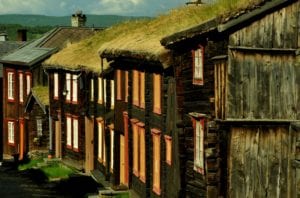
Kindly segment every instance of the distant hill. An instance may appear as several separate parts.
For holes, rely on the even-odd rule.
[[[70,26],[71,24],[71,16],[58,16],[60,17],[55,16],[33,15],[6,14],[8,15],[0,15],[0,24],[18,24],[24,26]],[[145,17],[133,17],[129,16],[107,15],[86,15],[87,17],[87,21],[86,26],[93,27],[108,27],[114,24],[119,23],[123,21],[131,20],[141,18],[147,18]]]

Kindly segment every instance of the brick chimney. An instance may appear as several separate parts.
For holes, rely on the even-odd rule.
[[[18,29],[17,32],[17,41],[27,41],[27,30],[25,29]]]
[[[7,38],[8,36],[6,32],[2,32],[1,34],[0,32],[0,41],[7,41],[8,39]]]
[[[81,10],[77,11],[76,12],[76,13],[72,15],[71,19],[71,23],[72,27],[84,27],[86,22],[86,15],[83,14]]]

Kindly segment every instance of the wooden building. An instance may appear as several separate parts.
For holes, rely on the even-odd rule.
[[[258,4],[233,13],[225,18],[217,18],[189,29],[164,38],[162,42],[166,47],[173,50],[175,60],[183,55],[181,49],[188,46],[199,45],[203,46],[203,41],[210,43],[218,49],[224,49],[216,52],[215,57],[209,57],[204,56],[204,62],[208,57],[212,65],[210,66],[214,76],[214,95],[211,100],[214,111],[211,118],[216,122],[220,148],[218,152],[222,163],[220,178],[221,184],[216,192],[227,192],[221,196],[236,197],[297,197],[299,193],[298,157],[299,107],[299,84],[298,77],[300,72],[298,63],[299,35],[299,1],[274,1],[262,1]],[[205,176],[208,180],[210,176],[209,165],[206,163]],[[208,160],[209,152],[205,152],[204,159]],[[209,140],[209,134],[204,137],[204,141]],[[176,62],[181,65],[182,57]],[[199,93],[198,98],[203,97]]]
[[[49,114],[49,91],[47,86],[34,86],[31,91],[25,102],[25,116],[28,121],[28,126],[31,130],[28,133],[28,150],[32,155],[36,153],[42,154],[45,157],[47,157],[49,152]]]
[[[33,130],[27,127],[28,125],[24,115],[25,103],[27,97],[30,93],[31,87],[39,85],[47,85],[47,79],[46,75],[41,67],[41,62],[58,50],[62,48],[69,43],[81,40],[82,39],[95,33],[94,29],[90,28],[58,27],[50,31],[40,38],[34,41],[32,41],[13,52],[2,57],[0,62],[3,63],[3,76],[4,84],[3,82],[4,98],[3,102],[4,110],[3,114],[4,132],[3,138],[4,150],[4,154],[13,155],[19,155],[19,159],[23,159],[24,155],[28,152],[28,136],[27,132]]]
[[[25,43],[21,41],[8,41],[7,38],[7,34],[5,33],[1,33],[0,36],[0,58],[6,54],[7,54],[18,48],[22,45]],[[3,101],[0,105],[0,121],[1,119],[0,126],[0,162],[3,158],[3,121],[2,123],[3,117]],[[3,66],[0,62],[0,87],[2,88],[3,86]],[[3,98],[3,89],[0,90],[0,98]]]

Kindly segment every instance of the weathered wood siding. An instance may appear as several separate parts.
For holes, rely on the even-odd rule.
[[[300,2],[298,1],[286,7],[267,15],[261,19],[254,22],[248,26],[230,35],[229,42],[229,55],[228,78],[227,86],[228,86],[226,118],[241,119],[285,119],[289,120],[296,119],[300,120],[300,99],[299,95],[300,85],[300,74],[299,57],[296,56],[296,51],[300,46],[300,35],[299,31],[300,23]]]
[[[299,93],[300,87],[300,69],[299,65],[295,64],[295,57],[291,55],[280,55],[258,54],[249,54],[241,52],[233,51],[230,54],[230,62],[228,70],[228,89],[227,118],[250,119],[300,119],[300,97]]]
[[[289,130],[289,126],[268,126],[262,125],[260,126],[235,126],[231,128],[230,133],[228,163],[229,183],[228,196],[233,198],[246,197],[296,197],[296,195],[291,192],[296,187],[293,185],[295,177],[295,169],[292,168],[291,163],[291,159],[294,159],[295,147],[294,141],[295,139],[295,133],[291,133]]]

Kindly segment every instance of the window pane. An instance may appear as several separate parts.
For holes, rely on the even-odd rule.
[[[14,144],[14,122],[10,121],[8,123],[8,143]]]
[[[72,138],[71,134],[72,136],[71,132],[72,124],[71,126],[72,122],[71,117],[67,117],[67,123],[66,121],[67,127],[67,146],[71,147],[72,145],[72,141],[71,143],[72,139]]]
[[[72,100],[73,102],[77,102],[78,100],[78,82],[77,75],[72,75]]]
[[[153,190],[158,194],[160,194],[160,135],[154,134],[153,137]]]
[[[133,70],[133,91],[132,89],[133,95],[133,103],[134,105],[139,106],[139,72],[135,70]]]
[[[54,98],[58,98],[58,94],[59,96],[58,91],[58,73],[54,73]]]
[[[19,99],[22,104],[23,100],[23,94],[24,96],[23,89],[23,74],[21,73],[19,73]]]
[[[42,119],[38,119],[36,120],[37,122],[37,134],[38,136],[42,136]]]
[[[122,74],[121,70],[118,70],[116,71],[117,75],[117,98],[118,100],[122,100],[122,84],[121,79],[122,81],[121,74]]]
[[[31,88],[31,75],[28,75],[27,73],[26,78],[26,94],[29,95]]]
[[[103,96],[105,106],[106,104],[107,95],[106,92],[106,79],[104,79],[103,82],[103,89],[104,95]]]
[[[110,146],[111,144],[110,152],[111,156],[110,154],[110,160],[111,158],[110,163],[110,167],[113,172],[114,164],[114,130],[110,130]]]
[[[138,126],[135,124],[133,124],[133,151],[133,171],[136,176],[138,176],[138,156],[139,158],[138,153]]]
[[[114,80],[111,80],[111,109],[113,109],[115,105],[115,91],[114,84]]]
[[[102,104],[103,102],[103,89],[102,78],[98,78],[98,103]]]
[[[92,101],[94,101],[94,81],[92,78],[90,82],[91,83],[91,87],[90,94],[91,92],[90,99]]]
[[[140,72],[140,106],[141,108],[145,108],[145,74],[144,72]]]
[[[140,175],[140,179],[145,182],[146,177],[145,160],[146,156],[145,149],[145,129],[142,127],[140,127],[139,130],[140,150],[139,148],[140,154],[140,169],[139,173]]]
[[[67,73],[66,76],[66,92],[67,90],[66,96],[66,100],[69,101],[71,100],[71,74]]]
[[[103,158],[103,154],[102,156],[103,150],[102,152],[103,143],[102,139],[103,135],[102,123],[98,122],[98,157],[101,161]]]
[[[125,71],[125,87],[124,85],[125,91],[125,102],[128,102],[128,71]]]
[[[79,148],[78,145],[78,129],[79,131],[78,124],[78,119],[73,119],[73,147],[74,149],[78,149]]]
[[[8,72],[8,80],[7,78],[8,82],[8,99],[10,100],[14,100],[14,73],[12,72]]]
[[[161,112],[161,76],[158,74],[153,74],[153,111],[156,113],[160,114]]]

